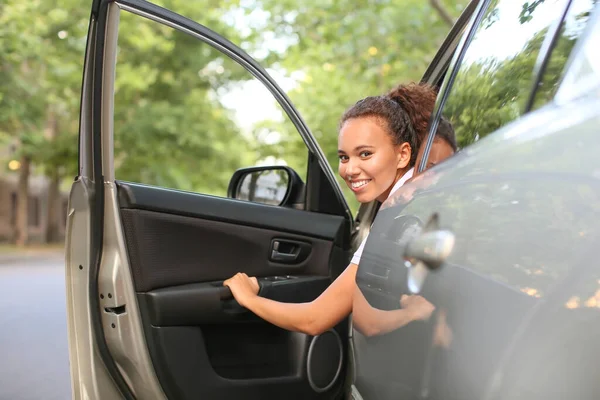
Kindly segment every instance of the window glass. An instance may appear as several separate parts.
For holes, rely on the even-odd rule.
[[[584,94],[600,96],[600,54],[597,50],[597,43],[600,42],[600,23],[597,21],[600,20],[600,9],[597,5],[591,16],[594,19],[581,47],[578,51],[578,57],[573,59],[557,93],[557,101],[563,102]]]
[[[564,4],[564,0],[546,1],[536,1],[525,4],[511,0],[495,0],[490,3],[472,41],[468,47],[449,93],[442,115],[449,120],[454,130],[459,148],[463,148],[484,137],[521,116],[533,85],[533,70],[542,44],[548,29],[559,16]]]
[[[264,86],[241,66],[214,48],[194,37],[171,28],[123,11],[119,29],[115,92],[114,122],[115,174],[116,179],[225,197],[230,179],[237,169],[250,166],[281,164],[290,166],[306,181],[307,149],[286,153],[288,144],[281,132],[297,131],[280,106]],[[280,156],[289,153],[295,155],[289,158]]]
[[[560,34],[550,55],[547,66],[537,90],[532,109],[537,109],[552,100],[558,89],[559,84],[561,80],[565,66],[574,47],[576,42],[583,33],[595,4],[592,0],[575,0],[571,5],[564,22],[561,27]]]

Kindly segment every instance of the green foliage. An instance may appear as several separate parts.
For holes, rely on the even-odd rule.
[[[115,156],[116,178],[215,194],[224,194],[231,174],[235,169],[265,160],[283,160],[303,175],[306,169],[307,150],[288,118],[269,118],[248,129],[239,125],[235,111],[220,100],[232,90],[243,90],[253,77],[230,59],[193,37],[126,12],[121,12],[115,88]],[[409,0],[404,2],[374,1],[359,7],[356,2],[274,1],[160,0],[158,4],[199,22],[246,49],[267,67],[297,80],[288,93],[317,137],[332,166],[337,169],[337,125],[342,112],[360,98],[385,92],[400,82],[419,79],[449,29],[428,2]],[[0,4],[0,140],[18,144],[19,152],[29,154],[38,170],[72,176],[75,172],[80,90],[90,6],[74,0],[64,0],[58,7],[49,2],[6,0]],[[457,16],[467,0],[442,2],[453,17]],[[269,140],[274,134],[280,140]]]
[[[337,136],[339,120],[345,110],[363,97],[385,93],[396,85],[405,82],[419,80],[449,29],[428,2],[415,0],[399,2],[383,1],[371,1],[366,4],[361,4],[351,1],[321,1],[261,0],[258,5],[269,12],[268,22],[264,28],[264,37],[269,32],[275,32],[275,37],[284,38],[287,46],[283,52],[278,48],[271,51],[266,60],[272,67],[286,71],[293,76],[299,76],[296,87],[288,93],[291,99],[299,110],[325,153],[332,168],[336,171],[338,166],[337,149]],[[270,146],[267,151],[276,153],[287,160],[292,154],[301,154],[304,144],[296,132],[277,127],[282,134],[282,142],[275,146]],[[466,1],[445,2],[451,15],[457,18]],[[358,205],[346,185],[342,184],[352,208],[356,210]],[[248,15],[252,13],[256,5],[253,1],[247,10]]]
[[[115,91],[115,143],[116,177],[120,179],[205,193],[224,195],[232,172],[239,167],[255,162],[249,143],[240,132],[233,119],[232,113],[223,106],[214,95],[219,90],[251,78],[243,68],[209,46],[186,34],[124,12],[120,24]]]
[[[0,8],[0,128],[5,140],[19,144],[19,152],[27,154],[42,169],[61,169],[62,173],[69,172],[74,174],[77,156],[77,124],[73,122],[78,118],[83,53],[85,48],[89,10],[82,8],[79,2],[72,0],[62,1],[60,10],[48,2],[5,0]],[[52,136],[48,134],[50,123],[57,128]]]

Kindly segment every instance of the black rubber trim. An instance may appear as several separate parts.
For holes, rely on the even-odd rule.
[[[422,172],[425,168],[442,113],[445,103],[452,88],[455,78],[463,59],[487,9],[492,0],[483,0],[477,4],[477,9],[474,13],[475,18],[469,32],[468,32],[463,45],[458,50],[458,54],[455,54],[455,59],[451,62],[448,70],[449,76],[440,89],[436,102],[435,108],[430,120],[429,133],[427,139],[423,144],[425,148],[422,159],[420,164],[416,166],[418,172]]]
[[[94,17],[97,19],[99,12],[99,11],[101,0],[93,0],[91,11],[93,17]]]
[[[460,35],[462,31],[467,25],[476,9],[480,0],[471,0],[465,8],[453,26],[435,55],[424,74],[421,80],[423,82],[428,82],[431,80],[433,72],[444,57],[448,50],[450,50],[455,39]],[[435,77],[437,82],[438,77]]]
[[[91,325],[98,352],[109,374],[123,397],[128,400],[134,400],[135,396],[120,373],[110,353],[103,330],[98,285],[99,271],[102,257],[103,239],[104,203],[104,178],[102,172],[101,136],[102,128],[101,116],[102,112],[102,101],[104,50],[108,7],[112,0],[99,0],[97,26],[95,37],[93,87],[93,173],[92,173],[94,185],[93,212],[90,227],[91,233],[89,297]]]
[[[532,87],[528,98],[524,108],[524,114],[531,111],[538,90],[556,43],[560,36],[562,27],[567,14],[572,4],[572,0],[567,0],[561,14],[554,22],[548,31],[537,58],[533,73],[534,77]]]
[[[231,223],[261,228],[275,228],[281,232],[300,234],[328,240],[336,240],[336,245],[343,246],[337,241],[346,239],[339,235],[340,227],[344,227],[342,216],[320,214],[306,211],[249,202],[194,193],[167,189],[134,183],[117,181],[120,209],[136,209]]]

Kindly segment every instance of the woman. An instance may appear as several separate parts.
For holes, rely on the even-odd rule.
[[[382,203],[412,177],[414,165],[420,143],[425,134],[436,96],[435,90],[426,84],[399,85],[385,96],[369,97],[359,101],[344,113],[341,119],[338,139],[339,173],[361,204],[376,200]],[[262,318],[284,329],[317,335],[329,330],[351,313],[356,273],[366,238],[354,255],[350,264],[340,276],[314,301],[306,303],[282,303],[258,296],[259,287],[256,278],[250,278],[241,272],[224,282],[231,290],[238,303]],[[399,318],[407,322],[416,319],[425,319],[430,315],[429,311],[424,312],[418,301],[405,301],[406,308],[398,311]]]
[[[421,296],[402,295],[400,301],[401,309],[388,311],[375,308],[368,303],[360,289],[356,286],[353,298],[353,318],[354,326],[362,333],[367,336],[381,335],[403,327],[408,323],[417,319],[426,319],[422,316],[428,316],[435,310],[435,306]],[[457,149],[454,131],[448,120],[442,119],[437,129],[435,137],[431,147],[423,175],[418,177],[416,172],[410,181],[417,177],[414,183],[392,196],[382,205],[381,209],[389,208],[399,203],[404,204],[411,200],[415,190],[425,188],[431,184],[435,174],[427,174],[426,170],[440,163],[454,154]],[[444,311],[442,309],[436,322],[434,333],[434,341],[436,345],[447,347],[451,338],[451,332],[446,323]],[[416,168],[424,155],[424,141],[419,150],[415,165]]]

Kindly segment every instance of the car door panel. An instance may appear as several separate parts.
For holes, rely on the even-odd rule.
[[[117,182],[120,212],[135,289],[151,356],[163,388],[177,398],[264,398],[266,392],[278,397],[290,392],[292,398],[331,398],[331,393],[318,395],[307,382],[306,363],[312,337],[274,327],[238,305],[222,282],[239,271],[259,277],[262,297],[289,302],[307,302],[315,299],[331,283],[333,263],[342,258],[331,254],[342,251],[338,245],[344,232],[345,221],[343,217],[303,211],[122,182]],[[296,264],[282,264],[271,260],[273,241],[305,244],[308,254]],[[319,347],[318,352],[332,355],[331,363],[337,365],[336,357],[342,357],[333,344]]]
[[[331,251],[341,251],[334,243],[339,243],[345,222],[343,217],[313,213],[298,210],[240,201],[127,183],[118,183],[120,210],[135,285],[138,292],[193,282],[207,282],[225,279],[242,270],[251,276],[306,275],[329,275],[327,266]],[[281,264],[270,260],[273,240],[306,243],[310,251],[306,258],[297,264]]]

